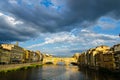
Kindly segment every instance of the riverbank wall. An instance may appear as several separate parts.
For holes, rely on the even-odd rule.
[[[4,65],[0,65],[0,72],[9,72],[19,70],[23,70],[31,68],[36,67],[42,66],[42,63],[40,62],[34,62],[36,63],[32,62],[34,63],[30,63],[16,64],[12,64]]]

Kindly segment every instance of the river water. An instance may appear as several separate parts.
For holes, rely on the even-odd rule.
[[[114,76],[109,74],[96,72],[91,70],[81,69],[76,66],[71,66],[55,65],[57,66],[53,65],[44,65],[44,66],[37,68],[33,68],[31,69],[18,71],[5,73],[0,73],[0,80],[120,80],[120,76]]]

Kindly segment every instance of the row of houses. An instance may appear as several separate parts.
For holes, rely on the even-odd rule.
[[[80,54],[79,55],[77,58],[78,60],[78,65],[81,66],[88,67],[92,69],[106,69],[112,71],[120,71],[120,44],[116,44],[118,45],[114,45],[113,47],[105,46],[106,45],[97,46],[96,48],[92,48],[88,50],[85,52],[83,52]]]
[[[17,45],[19,44],[0,44],[0,64],[4,64],[15,63],[24,63],[33,62],[37,62],[42,61],[43,57],[40,51],[33,51],[25,49],[19,46]]]

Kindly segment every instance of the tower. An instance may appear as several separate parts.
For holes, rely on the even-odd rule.
[[[19,42],[17,40],[16,42],[16,46],[19,46]]]

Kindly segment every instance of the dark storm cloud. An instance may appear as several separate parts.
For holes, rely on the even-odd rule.
[[[11,16],[6,16],[2,14],[1,16],[0,14],[0,43],[8,43],[14,41],[24,41],[30,39],[32,37],[36,37],[37,35],[38,34],[34,34],[32,33],[37,33],[33,30],[32,30],[30,26],[29,27],[28,29],[26,26],[29,26],[25,24],[14,24],[17,22],[13,21],[10,21],[11,18],[13,19],[15,18],[9,17]],[[19,21],[18,23],[20,23]]]
[[[30,37],[34,37],[40,32],[44,32],[42,33],[48,32],[52,32],[69,31],[76,27],[80,27],[82,26],[78,26],[84,22],[84,21],[93,22],[95,21],[102,16],[108,15],[110,13],[114,14],[113,16],[117,15],[118,16],[119,16],[120,8],[120,0],[67,0],[66,5],[62,7],[61,12],[58,11],[52,8],[52,6],[47,8],[45,6],[41,5],[39,1],[32,1],[26,0],[29,2],[22,1],[22,2],[17,4],[13,3],[10,3],[9,0],[0,0],[0,10],[2,13],[9,14],[15,18],[16,20],[20,20],[24,22],[25,23],[16,27],[23,27],[33,28],[36,30],[32,31],[19,28],[11,28],[11,26],[10,25],[5,23],[4,20],[0,23],[0,30],[2,30],[0,33],[0,39],[4,39],[3,35],[5,35],[5,38],[9,40],[26,40],[30,38]],[[32,3],[31,5],[28,3]],[[9,34],[6,34],[7,33]],[[12,35],[14,36],[11,36]]]
[[[23,29],[17,28],[17,29],[13,29],[13,28],[7,28],[7,27],[11,27],[12,26],[4,25],[4,26],[0,27],[0,42],[4,42],[5,43],[5,42],[12,42],[12,41],[24,41],[30,39],[32,37],[33,39],[37,35],[32,33],[36,33],[31,31],[30,33],[29,30],[23,30]],[[1,24],[0,24],[1,25]],[[7,27],[6,26],[7,26]],[[3,28],[2,28],[3,27]]]
[[[94,21],[99,18],[99,17],[104,16],[110,13],[113,13],[115,15],[119,13],[120,11],[120,0],[73,0],[75,1],[71,0],[68,0],[68,6],[71,12],[71,13],[70,15],[75,17],[73,18],[77,18],[75,20],[85,21],[86,20],[90,21]]]

